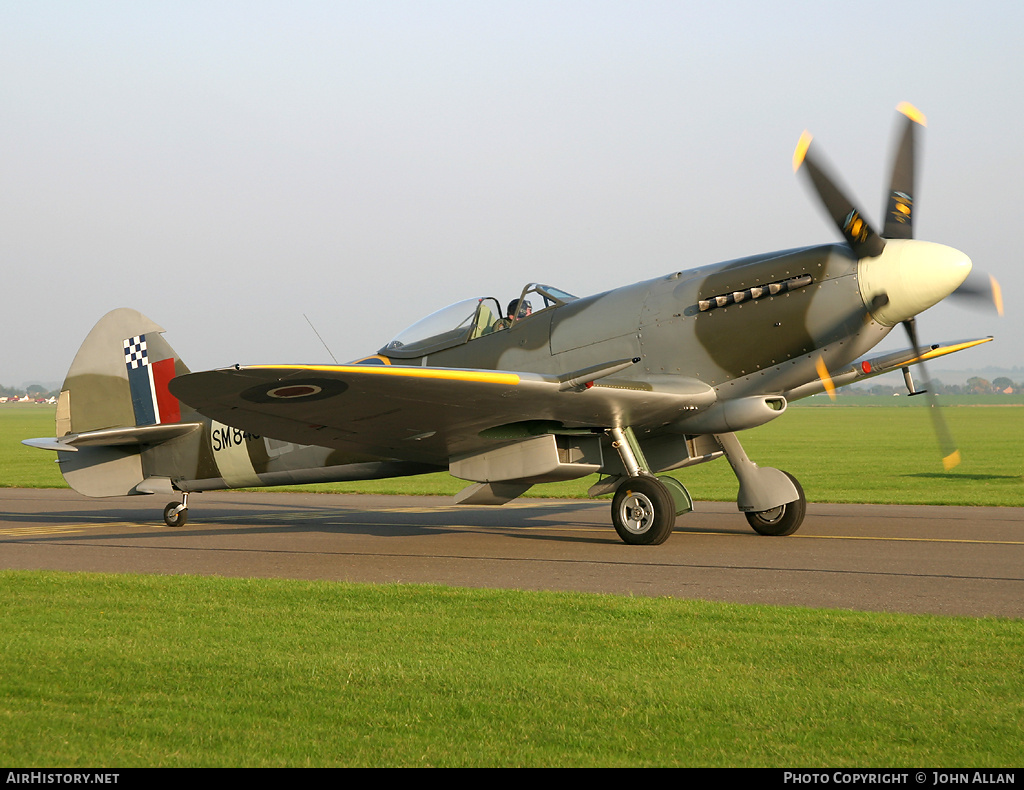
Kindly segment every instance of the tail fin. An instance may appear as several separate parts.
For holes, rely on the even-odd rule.
[[[167,384],[174,376],[187,374],[189,370],[162,337],[163,329],[138,311],[122,308],[110,312],[99,321],[85,339],[70,368],[61,389],[57,414],[57,436],[113,428],[177,423],[181,421],[180,403],[168,392]]]
[[[195,431],[199,417],[186,407],[184,423],[181,403],[169,393],[167,384],[177,375],[189,374],[189,370],[161,335],[164,330],[138,311],[121,308],[108,313],[93,328],[81,346],[63,383],[56,410],[56,439],[24,441],[30,445],[58,451],[62,474],[73,489],[88,496],[113,496],[171,490],[170,479],[149,480],[144,472],[143,449]]]

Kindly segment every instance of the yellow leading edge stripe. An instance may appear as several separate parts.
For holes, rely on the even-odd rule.
[[[979,345],[983,343],[990,342],[993,338],[988,338],[980,339],[931,350],[920,355],[904,364],[913,364],[919,361],[932,359]]]
[[[284,365],[255,365],[246,367],[250,369],[273,370],[298,370],[337,373],[348,373],[428,379],[477,382],[518,386],[521,380],[517,374],[480,371],[468,371],[390,366],[376,366],[366,365],[350,366]]]

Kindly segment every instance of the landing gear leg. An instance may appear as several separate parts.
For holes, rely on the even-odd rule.
[[[622,428],[613,428],[609,432],[613,439],[613,447],[618,451],[628,476],[619,486],[612,501],[612,521],[617,533],[625,543],[633,545],[655,545],[663,543],[673,531],[677,510],[673,496],[665,484],[651,474],[631,432],[627,433]]]
[[[163,512],[163,516],[165,523],[168,527],[179,527],[183,526],[187,523],[188,515],[188,492],[182,494],[182,501],[180,504],[175,502],[168,503]]]
[[[715,435],[736,475],[740,485],[737,501],[738,508],[744,513],[748,522],[755,531],[762,535],[783,536],[793,534],[802,523],[806,512],[806,497],[798,481],[789,473],[769,467],[760,468],[747,457],[734,433]]]

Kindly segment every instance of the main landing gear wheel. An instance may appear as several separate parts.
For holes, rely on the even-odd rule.
[[[786,536],[794,533],[801,525],[806,513],[806,499],[803,489],[797,480],[788,473],[784,473],[793,483],[799,495],[797,500],[769,510],[757,512],[749,512],[745,514],[747,520],[751,527],[759,534],[769,536]]]
[[[672,532],[676,517],[676,508],[673,498],[665,485],[654,477],[640,476],[627,479],[618,488],[612,502],[612,520],[617,533],[625,543],[633,545],[655,545],[663,543]]]
[[[188,515],[188,509],[177,502],[171,502],[164,508],[163,515],[165,523],[168,527],[179,527],[183,526],[187,523]]]

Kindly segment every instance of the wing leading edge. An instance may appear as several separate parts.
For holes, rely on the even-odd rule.
[[[847,367],[834,373],[827,370],[819,357],[819,378],[806,384],[784,393],[785,397],[791,401],[838,388],[864,379],[871,378],[976,346],[994,340],[990,337],[967,340],[946,344],[934,344],[926,347],[919,353],[913,349],[908,349],[863,359],[856,361]]]

